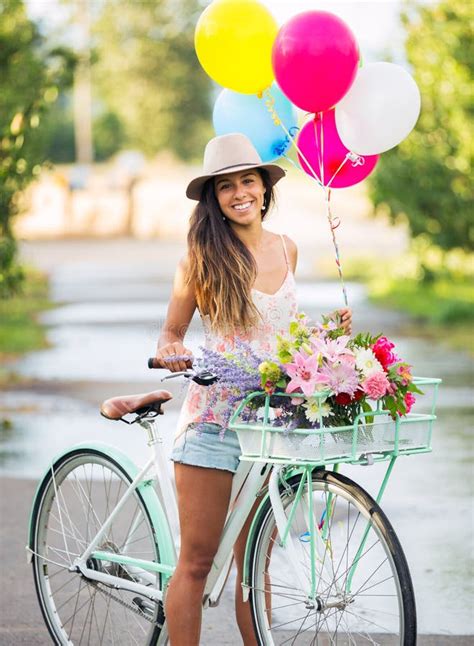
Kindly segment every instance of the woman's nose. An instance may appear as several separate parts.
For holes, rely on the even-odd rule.
[[[244,197],[248,194],[247,193],[245,185],[238,185],[235,190],[235,198],[240,199],[243,197]]]

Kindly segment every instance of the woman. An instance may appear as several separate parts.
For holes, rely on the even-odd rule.
[[[273,187],[286,173],[279,166],[263,163],[250,141],[242,134],[231,134],[214,138],[207,145],[204,157],[204,173],[189,184],[186,195],[199,201],[192,215],[188,237],[188,254],[180,261],[176,274],[166,321],[158,342],[156,357],[160,366],[177,372],[191,366],[190,352],[184,345],[185,333],[197,306],[203,320],[207,346],[221,351],[232,346],[237,338],[250,342],[255,349],[272,350],[277,333],[285,333],[297,310],[294,279],[297,257],[296,245],[289,238],[266,231],[261,225],[274,200]],[[235,433],[222,429],[219,423],[226,406],[225,392],[211,408],[207,404],[210,390],[191,382],[184,402],[172,457],[174,461],[181,533],[181,547],[177,566],[167,593],[165,610],[171,646],[195,646],[199,645],[203,590],[218,546],[228,509],[233,475],[237,469],[240,447]],[[256,644],[249,604],[242,601],[241,585],[245,545],[256,504],[234,547],[234,556],[238,571],[235,602],[237,621],[245,646]],[[346,332],[351,331],[351,313],[349,309],[339,310]]]

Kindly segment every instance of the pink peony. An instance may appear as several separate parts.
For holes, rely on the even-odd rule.
[[[412,407],[416,400],[415,396],[411,392],[407,392],[404,397],[404,401],[406,408],[406,413],[410,412]]]
[[[375,372],[368,376],[362,383],[362,387],[364,391],[370,399],[377,400],[384,396],[386,394],[390,384],[384,372]]]
[[[319,365],[317,355],[308,356],[301,352],[296,352],[293,357],[294,363],[285,364],[284,368],[291,379],[286,388],[286,392],[290,393],[300,388],[303,393],[308,396],[312,395],[316,389],[316,385],[319,381],[318,369]]]
[[[337,362],[331,365],[325,365],[320,370],[320,381],[325,384],[337,395],[340,393],[345,393],[352,397],[359,386],[359,376],[353,365],[343,362]]]
[[[398,361],[399,361],[399,357],[391,350],[396,346],[385,337],[380,337],[375,344],[371,348],[377,359],[381,364],[385,371],[389,366]]]

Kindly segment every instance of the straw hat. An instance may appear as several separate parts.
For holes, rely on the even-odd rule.
[[[209,178],[221,175],[254,168],[264,168],[268,171],[272,186],[286,175],[286,171],[279,166],[274,164],[263,163],[257,151],[249,139],[241,133],[233,133],[215,137],[209,141],[204,152],[203,175],[197,177],[190,182],[186,190],[186,196],[191,199],[200,200],[203,186]]]

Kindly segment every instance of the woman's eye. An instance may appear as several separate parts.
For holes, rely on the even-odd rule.
[[[220,190],[228,190],[226,189],[230,188],[230,184],[221,184],[220,186]]]
[[[250,178],[248,178],[244,180],[244,183],[252,183],[254,180]]]

